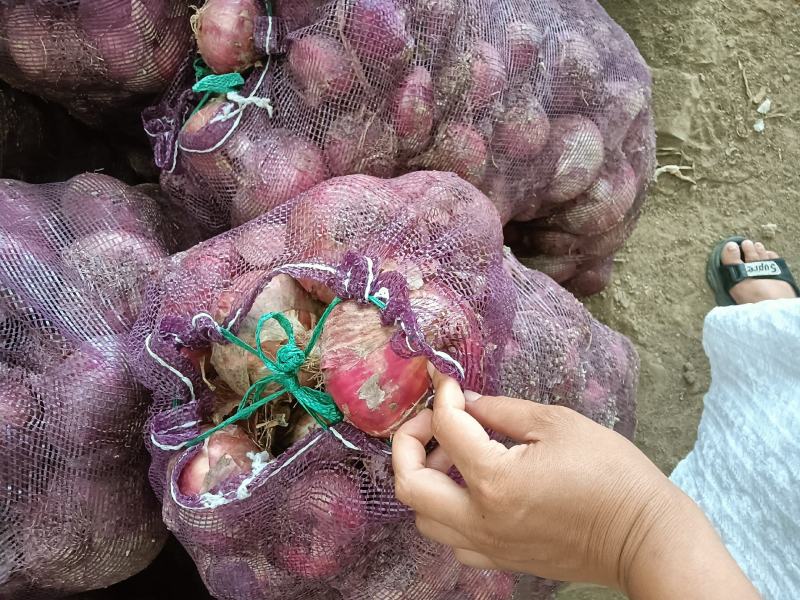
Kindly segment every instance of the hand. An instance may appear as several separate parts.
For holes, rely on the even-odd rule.
[[[392,441],[397,497],[416,511],[418,528],[426,537],[451,546],[462,563],[479,568],[526,572],[553,579],[592,582],[623,589],[633,594],[641,589],[649,598],[692,597],[706,586],[698,586],[688,596],[666,581],[662,597],[652,579],[676,575],[671,566],[682,570],[680,578],[694,571],[680,563],[694,556],[692,548],[704,547],[702,561],[713,563],[715,554],[724,568],[737,574],[732,580],[753,591],[698,508],[675,487],[635,446],[619,435],[566,408],[501,397],[480,397],[467,391],[468,403],[455,380],[434,373],[435,409],[422,412],[399,430]],[[520,443],[510,448],[489,438],[484,426]],[[467,483],[462,488],[445,474],[454,463]],[[427,456],[424,447],[435,436],[440,447]]]

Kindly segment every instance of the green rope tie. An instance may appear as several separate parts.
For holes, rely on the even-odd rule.
[[[206,104],[213,94],[226,94],[231,91],[237,90],[246,84],[243,76],[238,72],[222,74],[214,74],[201,58],[197,58],[193,63],[196,81],[191,90],[196,93],[205,93],[192,113],[193,115],[202,108]]]
[[[321,316],[305,349],[298,347],[291,322],[281,313],[274,312],[265,314],[260,317],[255,332],[255,347],[251,346],[224,327],[217,328],[225,339],[234,345],[259,358],[271,373],[253,384],[245,393],[235,413],[217,425],[187,442],[186,446],[191,447],[197,445],[216,432],[236,422],[248,418],[260,408],[287,393],[294,397],[300,406],[309,413],[323,429],[328,430],[330,426],[342,422],[343,416],[330,395],[320,390],[301,385],[296,374],[306,362],[317,343],[330,313],[343,300],[335,298]],[[287,342],[278,349],[274,360],[264,354],[260,344],[262,328],[270,320],[276,320],[287,335]],[[369,295],[368,300],[382,311],[387,305],[381,300]],[[265,389],[272,384],[278,384],[278,391],[262,397]]]

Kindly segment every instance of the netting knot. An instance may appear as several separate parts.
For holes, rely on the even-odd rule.
[[[226,327],[218,326],[217,331],[225,340],[260,359],[266,367],[269,374],[252,384],[245,393],[236,412],[216,426],[205,431],[188,442],[187,447],[197,445],[217,431],[231,424],[248,418],[260,408],[288,393],[325,429],[342,421],[344,417],[329,394],[317,389],[301,385],[298,378],[298,373],[307,360],[316,345],[328,316],[342,300],[336,297],[321,316],[305,349],[301,349],[297,344],[292,324],[283,314],[275,312],[262,315],[256,326],[253,346],[238,337]],[[266,355],[261,347],[262,329],[269,320],[276,320],[286,335],[288,341],[277,350],[274,360]]]
[[[276,370],[285,374],[296,374],[305,362],[306,358],[304,351],[294,344],[286,344],[278,349],[275,362]]]

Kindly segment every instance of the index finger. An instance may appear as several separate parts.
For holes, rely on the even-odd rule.
[[[478,458],[496,455],[504,446],[493,441],[480,423],[465,411],[465,397],[459,385],[454,379],[435,371],[432,376],[435,393],[433,419],[433,429],[434,435],[467,482],[477,476],[485,464],[484,460]]]

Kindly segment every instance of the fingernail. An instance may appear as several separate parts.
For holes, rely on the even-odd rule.
[[[471,403],[476,401],[481,398],[481,395],[473,391],[469,390],[465,390],[463,393],[466,402]]]
[[[432,363],[428,362],[427,365],[427,371],[429,375],[430,378],[433,379],[436,372],[436,368],[434,367]]]

